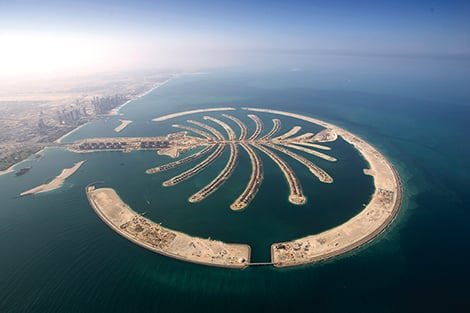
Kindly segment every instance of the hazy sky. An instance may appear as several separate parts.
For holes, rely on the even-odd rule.
[[[150,67],[196,70],[208,67],[231,66],[250,61],[250,55],[269,54],[273,55],[293,52],[303,54],[351,54],[445,57],[468,57],[470,53],[470,1],[359,1],[182,1],[145,1],[139,0],[129,1],[103,0],[94,2],[78,0],[63,1],[28,1],[0,0],[0,79],[28,75],[40,75]]]

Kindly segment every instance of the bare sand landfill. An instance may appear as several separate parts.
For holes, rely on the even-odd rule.
[[[154,252],[181,260],[196,263],[213,266],[236,268],[243,268],[249,265],[250,259],[250,246],[241,244],[229,244],[214,240],[195,237],[176,231],[166,228],[146,218],[134,211],[127,205],[122,200],[114,190],[110,188],[96,188],[92,186],[88,186],[86,190],[87,196],[91,205],[100,218],[110,227],[124,237],[141,246]]]
[[[120,132],[124,130],[128,125],[132,123],[132,121],[130,120],[118,120],[120,121],[120,125],[117,126],[114,130],[114,131],[119,133]]]

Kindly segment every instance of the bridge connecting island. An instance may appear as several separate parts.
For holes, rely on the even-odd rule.
[[[251,175],[244,190],[230,205],[231,210],[240,211],[247,208],[261,186],[263,178],[263,164],[257,152],[260,151],[273,160],[283,174],[289,190],[288,200],[295,205],[304,205],[306,201],[299,179],[288,163],[278,152],[306,167],[312,175],[322,183],[333,183],[333,178],[311,160],[294,152],[296,150],[326,161],[335,162],[336,158],[327,153],[332,149],[325,144],[336,140],[340,136],[358,150],[369,163],[370,168],[364,170],[365,174],[373,176],[375,191],[370,201],[360,213],[345,223],[327,231],[291,241],[275,243],[271,246],[271,264],[278,267],[291,266],[318,261],[344,253],[364,244],[382,232],[395,216],[401,201],[401,188],[398,177],[393,167],[379,151],[358,137],[334,125],[303,115],[282,111],[262,109],[244,108],[250,112],[248,119],[254,122],[254,131],[250,136],[247,126],[240,118],[224,113],[216,117],[207,115],[202,117],[202,121],[191,119],[186,121],[191,125],[173,124],[182,131],[159,137],[121,138],[98,138],[79,141],[68,146],[69,150],[77,152],[153,150],[160,154],[176,158],[182,153],[196,149],[192,154],[175,161],[147,169],[146,174],[154,174],[178,168],[182,165],[202,159],[191,168],[165,181],[163,186],[173,186],[196,175],[221,156],[226,146],[230,147],[230,156],[224,168],[215,176],[211,182],[189,197],[188,202],[199,202],[209,196],[228,180],[236,168],[240,152],[238,146],[248,155],[251,165]],[[90,201],[100,217],[123,236],[156,252],[193,262],[226,267],[244,267],[250,265],[250,250],[248,246],[209,242],[180,233],[168,230],[140,216],[124,205],[114,191],[90,188],[86,189]],[[275,137],[281,128],[281,120],[277,118],[272,119],[273,127],[263,136],[263,120],[255,114],[258,112],[285,116],[322,126],[324,130],[316,134],[308,132],[300,135],[301,126],[295,126],[284,134]],[[224,111],[236,111],[233,107],[194,110],[166,115],[153,119],[158,122],[193,114]],[[168,238],[178,238],[178,241],[165,241],[159,236],[160,232]],[[126,215],[126,220],[113,220],[108,215],[116,217]],[[239,130],[239,137],[230,125],[232,122]],[[122,213],[120,208],[125,208],[129,213]],[[216,258],[206,258],[215,254]],[[138,231],[145,228],[146,232]]]

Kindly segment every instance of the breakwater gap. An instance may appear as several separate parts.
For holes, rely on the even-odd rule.
[[[271,266],[275,264],[272,262],[253,262],[255,263],[250,263],[247,265],[252,266]]]

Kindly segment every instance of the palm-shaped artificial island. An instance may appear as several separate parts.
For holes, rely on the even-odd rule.
[[[273,150],[284,153],[303,164],[321,181],[325,183],[332,183],[332,178],[326,172],[307,159],[284,148],[288,147],[309,153],[323,159],[330,161],[337,161],[333,157],[314,150],[310,147],[326,150],[331,150],[326,146],[313,143],[331,141],[337,139],[327,130],[318,134],[308,133],[292,138],[301,128],[296,126],[285,134],[275,137],[281,126],[281,120],[273,119],[273,128],[265,135],[260,137],[263,127],[263,121],[257,116],[251,114],[247,116],[254,121],[256,128],[252,135],[248,137],[247,127],[241,120],[231,115],[223,114],[222,117],[231,120],[237,124],[240,129],[240,134],[238,138],[234,131],[225,121],[209,116],[204,116],[203,119],[218,125],[224,129],[227,136],[225,136],[213,127],[204,123],[193,120],[187,121],[201,129],[180,125],[172,126],[200,135],[203,139],[188,138],[186,133],[182,134],[183,140],[190,144],[189,149],[202,145],[206,147],[202,150],[177,161],[147,170],[149,174],[171,169],[200,158],[213,150],[209,156],[192,168],[164,182],[163,186],[172,186],[193,176],[201,171],[220,156],[226,147],[230,147],[230,156],[226,165],[218,175],[207,185],[189,198],[190,202],[200,202],[219,188],[229,178],[236,168],[239,155],[238,145],[242,147],[250,158],[252,170],[249,181],[244,191],[230,206],[232,210],[240,210],[246,208],[255,196],[262,181],[263,176],[262,163],[260,158],[253,147],[269,156],[278,166],[284,174],[290,190],[289,201],[295,204],[303,204],[306,200],[299,181],[288,163],[279,156]]]
[[[220,157],[228,145],[230,149],[230,156],[228,162],[219,174],[207,185],[198,191],[189,198],[189,202],[198,202],[203,200],[218,189],[229,178],[236,168],[239,155],[238,145],[242,147],[250,158],[252,169],[250,178],[244,191],[229,207],[234,210],[240,210],[246,208],[257,193],[263,177],[262,162],[254,148],[264,153],[274,161],[284,174],[290,190],[289,201],[298,205],[303,204],[307,201],[297,176],[287,162],[275,152],[283,153],[302,164],[323,183],[333,183],[331,176],[311,161],[298,154],[286,149],[289,148],[305,152],[319,158],[332,162],[336,161],[335,158],[317,150],[331,150],[328,146],[317,144],[336,140],[337,136],[332,130],[326,129],[317,134],[307,133],[296,136],[302,127],[296,126],[284,134],[275,137],[280,129],[282,122],[278,119],[272,119],[273,127],[266,135],[261,136],[264,127],[262,121],[257,115],[249,114],[248,117],[255,123],[255,131],[248,137],[248,127],[239,119],[229,114],[221,114],[222,118],[233,121],[241,129],[238,137],[230,125],[218,118],[207,116],[203,117],[204,122],[188,119],[187,123],[193,126],[176,124],[172,126],[184,131],[170,134],[164,137],[106,138],[87,139],[74,144],[70,149],[81,152],[100,151],[109,151],[156,150],[160,154],[176,157],[183,152],[200,147],[205,148],[186,157],[173,162],[148,169],[145,173],[152,174],[176,168],[184,164],[198,160],[212,151],[207,157],[190,169],[175,176],[164,182],[162,186],[173,186],[191,178],[203,170]],[[225,135],[212,126],[219,126],[225,130]],[[200,137],[190,136],[188,132],[195,134]]]
[[[236,168],[241,146],[251,161],[251,175],[242,193],[229,206],[234,211],[246,209],[255,197],[263,179],[263,167],[258,152],[262,152],[273,161],[283,173],[290,191],[288,199],[292,204],[301,205],[306,202],[299,180],[286,160],[293,160],[305,166],[312,175],[322,183],[333,183],[333,178],[312,161],[317,158],[335,163],[335,158],[328,153],[331,149],[326,143],[334,141],[340,136],[355,147],[369,163],[369,168],[364,170],[365,174],[373,176],[375,189],[371,200],[360,213],[345,223],[321,233],[282,243],[274,243],[271,247],[272,260],[262,264],[271,264],[279,267],[310,263],[347,252],[367,242],[382,232],[395,216],[401,200],[401,188],[398,177],[392,165],[375,148],[356,136],[334,125],[303,115],[276,110],[244,108],[252,113],[247,115],[256,128],[250,135],[245,123],[235,116],[217,111],[233,111],[235,108],[213,108],[188,111],[161,116],[152,120],[159,122],[191,114],[206,113],[200,120],[188,119],[184,125],[172,124],[181,131],[158,137],[128,137],[96,138],[81,140],[69,145],[67,149],[77,152],[154,150],[159,154],[177,158],[183,153],[197,149],[197,151],[175,161],[147,169],[146,174],[155,174],[177,168],[184,164],[193,163],[192,167],[163,182],[163,186],[173,186],[187,180],[201,172],[222,155],[226,148],[230,148],[230,156],[223,169],[205,186],[189,197],[189,202],[200,202],[213,193],[228,180]],[[96,213],[112,228],[126,238],[143,247],[162,254],[186,261],[216,266],[241,268],[258,263],[250,263],[250,246],[242,244],[231,244],[209,239],[198,238],[166,228],[134,211],[122,201],[112,188],[100,188],[90,185],[87,189],[87,196]],[[264,122],[257,116],[256,112],[271,113],[294,118],[322,126],[323,130],[318,133],[307,132],[300,134],[301,126],[296,126],[280,135],[281,120],[277,118],[271,119],[272,127],[263,136]],[[300,151],[313,156],[310,160],[295,151]],[[235,125],[240,129],[238,136],[230,124]]]

